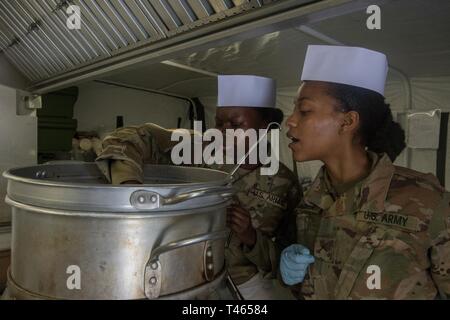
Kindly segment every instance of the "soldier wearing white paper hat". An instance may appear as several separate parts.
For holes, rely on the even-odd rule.
[[[336,46],[308,46],[302,77],[303,83],[299,89],[294,111],[287,121],[288,135],[292,140],[290,146],[297,161],[321,160],[324,164],[315,180],[297,209],[297,243],[286,248],[281,254],[280,271],[283,279],[301,299],[430,299],[450,297],[450,197],[434,176],[396,166],[392,163],[405,146],[404,133],[399,124],[393,121],[391,111],[383,96],[388,67],[386,56],[381,53],[361,48]]]
[[[294,223],[290,223],[291,214],[298,203],[302,194],[298,179],[287,167],[280,163],[278,172],[273,176],[261,174],[261,165],[244,163],[234,175],[235,179],[234,186],[237,191],[233,205],[228,208],[228,223],[232,232],[225,252],[228,271],[244,299],[275,299],[289,297],[289,292],[281,287],[274,279],[277,273],[281,242],[281,237],[286,238],[295,234],[295,230],[286,230],[293,227]],[[149,123],[138,127],[121,128],[107,136],[103,142],[103,150],[97,160],[100,167],[113,184],[134,183],[143,183],[142,170],[143,163],[171,164],[170,153],[174,143],[170,141],[171,132],[154,124]],[[262,77],[243,75],[231,75],[218,77],[218,102],[216,112],[216,128],[224,131],[228,129],[264,129],[272,122],[282,123],[284,113],[275,108],[276,96],[276,85],[273,79]],[[224,171],[230,170],[234,165],[220,167]]]

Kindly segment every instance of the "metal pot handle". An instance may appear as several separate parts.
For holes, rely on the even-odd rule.
[[[157,209],[167,205],[172,205],[176,204],[195,198],[207,196],[217,194],[225,199],[230,198],[233,194],[231,186],[227,185],[227,186],[214,187],[210,188],[202,188],[194,190],[184,193],[177,194],[173,196],[169,197],[164,197],[157,193],[152,191],[144,190],[138,190],[132,193],[130,197],[130,202],[132,206],[136,209],[141,210],[146,210]]]
[[[214,275],[212,255],[212,249],[208,242],[227,238],[230,231],[228,229],[205,234],[204,234],[189,238],[187,238],[169,243],[158,247],[151,252],[150,257],[145,267],[144,276],[144,293],[148,299],[155,299],[159,297],[161,288],[162,280],[161,275],[162,271],[161,264],[159,260],[160,255],[180,248],[189,246],[203,242],[207,242],[204,253],[204,264],[205,276],[208,281],[213,280],[210,274]]]

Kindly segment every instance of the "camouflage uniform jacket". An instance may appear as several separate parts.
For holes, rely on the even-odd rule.
[[[311,265],[303,283],[292,288],[299,298],[310,299],[429,299],[450,297],[450,198],[434,176],[430,174],[426,175],[409,169],[394,166],[387,156],[370,153],[372,160],[372,170],[368,176],[340,195],[333,191],[324,167],[321,170],[296,211],[298,243],[307,246],[315,257],[315,263]],[[373,266],[379,267],[380,286],[373,286]]]
[[[105,137],[102,142],[102,151],[96,160],[98,166],[108,180],[113,184],[117,185],[129,181],[137,181],[143,184],[143,167],[145,163],[154,164],[171,164],[170,155],[170,150],[177,142],[170,141],[171,133],[167,130],[156,125],[150,123],[139,126],[132,126],[118,129]]]
[[[273,176],[265,176],[260,174],[260,168],[251,171],[242,169],[237,170],[234,186],[236,193],[235,198],[243,208],[249,211],[252,219],[252,223],[256,230],[256,243],[253,248],[246,248],[233,233],[228,240],[226,254],[228,270],[236,284],[241,284],[253,277],[259,270],[271,277],[276,277],[281,243],[285,244],[295,239],[295,228],[289,232],[281,227],[291,228],[294,223],[289,223],[287,219],[292,219],[294,209],[298,204],[302,195],[301,188],[296,177],[287,167],[280,163],[279,172]],[[177,142],[170,142],[170,132],[153,124],[146,124],[142,126],[122,128],[115,131],[103,139],[103,150],[97,159],[97,163],[107,178],[114,184],[118,184],[132,180],[143,182],[143,174],[142,167],[145,163],[162,164],[170,164],[170,150]],[[214,166],[215,169],[228,170],[233,166]],[[274,241],[279,235],[282,241]],[[287,240],[287,235],[292,238]]]
[[[253,227],[256,229],[256,245],[251,250],[242,244],[236,235],[232,234],[227,244],[226,257],[229,274],[238,285],[247,281],[260,271],[268,277],[275,277],[277,273],[280,250],[295,237],[295,230],[290,231],[290,227],[294,224],[289,223],[293,211],[299,202],[301,195],[301,188],[295,176],[287,167],[281,163],[278,173],[273,176],[261,175],[261,168],[250,170],[239,169],[235,176],[234,186],[237,191],[235,197],[240,205],[250,213]],[[221,169],[227,172],[227,167]]]

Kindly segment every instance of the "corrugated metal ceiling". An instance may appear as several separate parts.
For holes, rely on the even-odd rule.
[[[146,44],[159,41],[230,16],[253,10],[272,2],[272,0],[63,0],[10,0],[0,2],[0,50],[31,82],[38,82],[94,62],[137,47]],[[78,30],[69,30],[66,23],[70,15],[66,10],[71,4],[80,7],[82,27]]]

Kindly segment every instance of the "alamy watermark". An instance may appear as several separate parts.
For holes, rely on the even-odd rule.
[[[366,23],[366,25],[369,30],[380,30],[381,28],[381,8],[377,5],[371,5],[366,9],[366,13],[371,15],[367,18]]]
[[[367,267],[366,273],[369,275],[366,282],[366,285],[369,290],[380,290],[381,288],[381,268],[377,265],[371,265]]]
[[[71,5],[67,7],[66,12],[68,15],[67,22],[66,20],[66,25],[69,30],[80,30],[81,28],[81,21],[82,23],[81,14],[81,10],[79,6],[75,5]]]
[[[202,121],[194,121],[194,134],[186,129],[177,129],[172,132],[171,141],[180,142],[174,146],[171,153],[171,159],[174,165],[178,165],[182,164],[187,165],[238,164],[244,162],[248,164],[262,164],[261,175],[274,175],[278,172],[279,166],[279,129],[249,129],[245,130],[241,129],[227,129],[223,132],[217,129],[208,129],[204,134],[200,134],[203,130]]]
[[[69,265],[66,270],[66,274],[70,274],[69,275],[67,279],[66,284],[67,289],[72,290],[81,290],[81,270],[79,266],[75,265]]]

